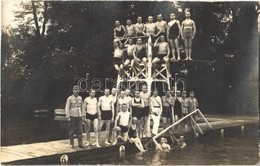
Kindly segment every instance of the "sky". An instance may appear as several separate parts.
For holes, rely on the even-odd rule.
[[[13,27],[14,26],[16,26],[16,23],[14,21],[14,15],[13,11],[15,11],[19,10],[19,5],[21,2],[25,2],[30,0],[1,0],[1,5],[2,13],[1,11],[2,16],[1,14],[2,25],[6,26],[9,25]]]

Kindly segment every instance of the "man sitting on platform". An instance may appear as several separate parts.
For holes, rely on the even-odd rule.
[[[124,76],[125,72],[124,73],[123,57],[125,49],[124,51],[123,47],[123,44],[120,42],[114,42],[114,58],[113,60],[114,66],[120,76]]]
[[[146,69],[147,67],[147,44],[143,44],[142,39],[140,38],[137,39],[137,43],[136,45],[133,53],[134,59],[134,63],[136,67],[139,67],[139,65],[142,61],[145,67]],[[141,70],[140,67],[139,70]]]
[[[153,63],[155,64],[160,62],[160,63],[164,61],[165,63],[166,69],[169,74],[170,69],[169,71],[169,65],[168,61],[169,63],[170,48],[168,42],[165,41],[165,38],[162,34],[156,41],[154,44],[154,47],[158,47],[158,52],[157,56],[153,59]],[[161,40],[160,41],[160,42],[157,41]]]
[[[133,69],[135,68],[133,68],[134,64],[134,58],[133,54],[135,53],[133,53],[135,49],[136,44],[135,46],[134,41],[134,40],[130,38],[128,38],[124,44],[125,48],[126,46],[126,51],[127,55],[126,59],[124,63],[124,67],[127,67],[130,63],[130,68]],[[128,42],[130,44],[125,44]]]

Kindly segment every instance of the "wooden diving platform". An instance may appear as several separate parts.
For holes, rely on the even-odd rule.
[[[8,146],[1,146],[1,156],[0,160],[2,164],[33,164],[37,164],[37,165],[42,163],[47,164],[60,164],[60,157],[64,154],[68,155],[69,159],[77,160],[78,158],[87,156],[91,158],[91,156],[94,157],[104,154],[112,153],[119,153],[119,146],[124,145],[127,151],[137,151],[133,144],[129,143],[119,143],[116,145],[108,145],[108,146],[104,144],[105,137],[105,133],[101,131],[100,138],[100,143],[101,147],[99,148],[91,145],[84,149],[78,148],[77,145],[77,141],[75,138],[75,149],[70,148],[69,143],[69,139],[63,140],[45,142],[29,144]],[[258,124],[259,122],[258,116],[238,116],[234,117],[211,115],[206,115],[206,117],[209,122],[214,129],[215,130],[232,127],[253,124]],[[211,130],[206,123],[198,123],[203,131],[207,131]],[[94,138],[94,133],[91,133],[91,140],[95,139]],[[148,138],[141,140],[144,142],[148,140]],[[86,139],[85,135],[83,140]]]

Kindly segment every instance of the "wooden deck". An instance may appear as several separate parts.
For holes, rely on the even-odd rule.
[[[85,149],[81,149],[77,147],[77,141],[75,138],[75,149],[70,148],[68,139],[64,140],[36,143],[23,145],[5,146],[1,146],[1,164],[23,164],[30,160],[35,160],[35,164],[41,159],[45,158],[50,160],[47,161],[51,161],[51,158],[56,157],[55,162],[58,163],[59,159],[62,154],[73,155],[77,155],[82,152],[91,154],[92,153],[101,153],[103,150],[103,153],[108,153],[112,151],[117,150],[118,152],[118,147],[124,143],[120,143],[115,146],[109,145],[108,146],[104,144],[105,137],[105,133],[101,131],[100,138],[100,143],[101,147],[99,148],[93,146],[89,146]],[[225,128],[245,125],[259,123],[258,116],[252,117],[233,117],[207,116],[207,118],[214,129],[215,130]],[[203,131],[211,130],[204,122],[199,124]],[[125,146],[134,146],[131,144],[126,142]],[[94,140],[94,136],[91,132],[91,140]],[[34,162],[29,162],[32,163]]]

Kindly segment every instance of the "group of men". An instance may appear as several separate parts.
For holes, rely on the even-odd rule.
[[[167,66],[168,60],[176,60],[175,55],[176,52],[179,60],[180,60],[180,56],[179,41],[180,37],[183,39],[185,47],[185,52],[186,56],[185,60],[192,60],[191,55],[191,51],[192,41],[196,33],[196,29],[195,22],[190,19],[190,12],[186,9],[185,14],[186,19],[180,24],[180,21],[176,19],[175,13],[170,13],[170,20],[168,23],[162,19],[162,14],[157,15],[157,22],[153,22],[153,16],[148,16],[148,21],[146,24],[142,23],[142,17],[138,17],[136,24],[132,24],[131,20],[126,21],[126,26],[120,24],[120,21],[115,21],[114,36],[114,40],[113,44],[114,48],[114,66],[119,73],[123,71],[124,67],[130,65],[133,70],[142,62],[146,67],[147,59],[147,48],[148,44],[153,47],[157,47],[157,56],[155,53],[152,63],[165,62]],[[145,37],[151,36],[154,43],[152,42],[144,44]],[[170,53],[172,53],[172,58],[170,58]],[[122,43],[123,39],[126,42]],[[137,39],[135,43],[136,37]]]
[[[73,86],[73,95],[69,96],[67,100],[65,110],[66,114],[66,118],[70,121],[71,125],[69,133],[70,145],[74,149],[74,140],[73,136],[75,131],[77,131],[78,139],[78,144],[80,148],[90,145],[90,134],[91,126],[93,126],[95,141],[92,145],[99,147],[99,134],[102,129],[104,124],[106,125],[105,129],[106,135],[105,144],[108,145],[112,144],[115,145],[120,138],[124,142],[128,141],[133,142],[140,151],[144,151],[143,147],[140,141],[140,138],[150,136],[150,116],[153,122],[152,129],[152,135],[157,135],[161,118],[162,116],[163,127],[165,128],[173,122],[193,111],[198,107],[198,102],[194,95],[193,91],[189,92],[190,97],[186,98],[186,93],[184,90],[181,95],[179,90],[176,92],[176,96],[170,91],[166,91],[163,97],[158,96],[158,92],[155,88],[151,96],[148,90],[147,85],[143,85],[141,91],[137,90],[134,91],[134,95],[133,98],[129,89],[119,92],[114,87],[111,91],[111,95],[109,89],[104,89],[104,95],[97,99],[95,96],[95,90],[90,90],[89,94],[90,95],[83,100],[81,96],[79,96],[79,86]],[[85,145],[83,145],[82,128],[82,122],[85,121],[87,125],[86,131],[87,137]]]

